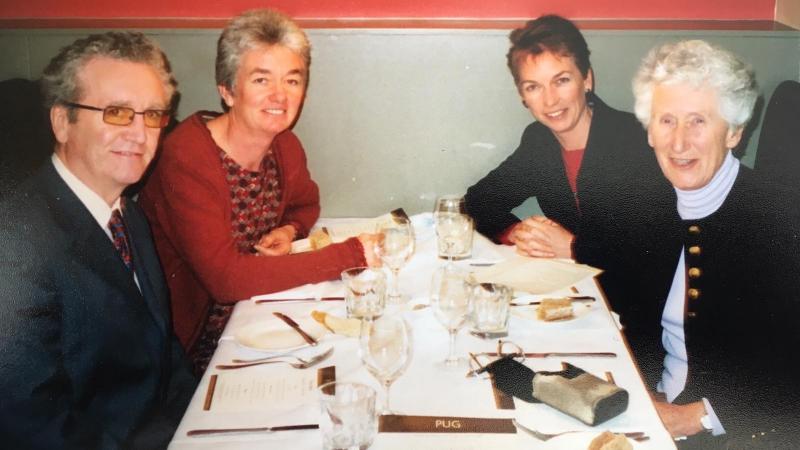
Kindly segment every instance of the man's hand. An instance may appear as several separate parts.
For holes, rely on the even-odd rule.
[[[571,245],[574,240],[574,235],[556,222],[543,216],[531,216],[518,224],[513,228],[508,239],[515,244],[518,253],[529,256],[552,258],[573,258]]]
[[[691,436],[705,430],[699,420],[706,414],[705,407],[702,401],[699,401],[684,405],[676,405],[661,401],[655,401],[653,402],[659,416],[672,437]]]
[[[268,234],[264,235],[254,247],[261,255],[270,256],[274,256],[285,255],[289,253],[291,249],[291,244],[297,234],[295,228],[291,225],[285,225],[271,230]]]

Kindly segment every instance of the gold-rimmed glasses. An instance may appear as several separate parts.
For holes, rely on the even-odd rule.
[[[142,115],[143,117],[145,126],[151,128],[163,128],[169,123],[170,115],[170,110],[150,109],[139,112],[129,107],[112,105],[102,108],[71,102],[64,102],[64,106],[102,112],[102,119],[105,123],[120,126],[126,126],[132,123],[136,115]]]
[[[471,377],[479,376],[488,377],[487,369],[490,364],[500,359],[509,357],[520,363],[524,362],[525,358],[525,354],[522,348],[518,345],[510,341],[498,340],[496,352],[489,352],[469,353],[469,363],[470,369],[466,376]]]

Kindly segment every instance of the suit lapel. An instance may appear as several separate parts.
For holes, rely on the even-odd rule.
[[[144,300],[150,312],[163,334],[166,335],[169,328],[168,320],[170,316],[166,285],[157,256],[154,249],[146,220],[137,205],[131,199],[125,198],[123,213],[123,218],[128,232],[133,259],[133,263]]]
[[[106,285],[121,292],[132,308],[144,307],[145,301],[134,280],[132,273],[128,270],[111,241],[76,195],[72,192],[50,163],[46,165],[37,175],[48,202],[54,220],[69,238],[68,249],[75,261],[101,278]]]

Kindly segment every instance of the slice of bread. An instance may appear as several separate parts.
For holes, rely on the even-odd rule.
[[[310,314],[315,320],[323,325],[334,333],[344,335],[350,337],[356,337],[360,336],[361,324],[361,320],[353,318],[343,318],[320,311],[314,310]]]
[[[540,320],[547,321],[564,320],[574,317],[574,313],[572,305],[572,300],[568,298],[547,298],[542,300],[537,310],[537,318]]]
[[[632,450],[633,448],[630,442],[624,434],[615,434],[608,431],[605,431],[593,439],[589,445],[588,450]]]

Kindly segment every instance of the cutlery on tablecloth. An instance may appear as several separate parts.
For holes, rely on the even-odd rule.
[[[516,419],[511,419],[514,426],[541,441],[546,441],[555,437],[567,434],[586,432],[592,430],[574,430],[555,433],[543,433],[520,424]],[[623,434],[629,438],[639,442],[649,440],[649,436],[647,436],[645,432],[621,432],[611,431],[611,433],[618,434]]]
[[[288,316],[282,313],[278,312],[273,312],[273,314],[284,322],[300,334],[306,342],[312,346],[318,345],[318,341],[304,331],[295,321]]]
[[[566,296],[562,298],[568,298],[574,302],[592,302],[596,300],[594,296]],[[510,303],[510,306],[522,306],[539,305],[543,302],[540,300],[536,301],[521,303]]]
[[[561,357],[617,357],[617,354],[613,352],[541,352],[537,353],[533,352],[526,352],[521,355],[528,358],[538,358]],[[519,355],[521,354],[503,354],[501,355],[496,352],[481,352],[476,354],[496,357],[499,356],[512,356]]]
[[[254,300],[256,304],[280,303],[297,302],[309,302],[318,300],[316,297],[300,297],[298,298],[278,298],[262,299]],[[337,296],[330,296],[328,297],[322,297],[318,299],[321,301],[343,301],[345,297]]]
[[[294,359],[294,361],[278,358],[239,364],[220,364],[215,366],[216,369],[225,370],[236,369],[260,365],[283,363],[288,364],[294,368],[299,369],[304,369],[312,366],[326,359],[331,356],[335,348],[331,346],[328,350],[323,352],[308,359],[305,359],[290,355],[289,357]]]
[[[217,434],[238,433],[261,432],[269,433],[281,431],[302,430],[319,429],[319,424],[304,424],[302,425],[291,425],[268,427],[237,428],[221,429],[197,429],[188,431],[186,436],[201,436]]]

